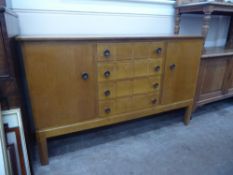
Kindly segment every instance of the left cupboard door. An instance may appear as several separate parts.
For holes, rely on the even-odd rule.
[[[83,43],[67,41],[45,42],[41,41],[24,41],[22,44],[22,49],[24,66],[28,87],[29,93],[35,125],[37,130],[45,129],[63,126],[93,119],[97,116],[96,107],[96,75],[95,73],[96,69],[94,57],[95,53],[95,45],[91,43]]]

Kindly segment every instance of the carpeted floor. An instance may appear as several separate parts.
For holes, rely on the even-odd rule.
[[[150,117],[113,126],[101,128],[49,140],[49,165],[45,166],[39,165],[38,156],[36,153],[34,164],[34,169],[35,175],[131,175],[233,175],[233,99],[215,103],[200,108],[193,114],[193,118],[189,126],[185,127],[181,121],[184,112],[181,110],[158,115],[155,117]]]

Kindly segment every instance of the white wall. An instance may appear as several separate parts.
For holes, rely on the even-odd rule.
[[[174,2],[167,0],[12,0],[12,8],[19,16],[20,27],[22,35],[47,35],[54,34],[52,35],[67,34],[85,34],[109,36],[116,35],[153,35],[151,36],[172,34],[174,27],[174,7],[173,9]],[[227,32],[227,27],[223,27],[229,23],[229,18],[223,17],[215,17],[211,23],[211,29],[208,38],[207,46],[215,46],[224,45]],[[202,23],[202,18],[193,16],[183,16],[181,22],[181,34],[190,34],[195,35],[200,34],[200,27]]]

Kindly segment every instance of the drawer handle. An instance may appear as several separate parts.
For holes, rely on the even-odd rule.
[[[159,83],[154,83],[153,86],[154,89],[157,89],[159,87]]]
[[[83,72],[81,76],[83,80],[88,80],[89,76],[90,75],[86,72]]]
[[[170,66],[170,70],[174,70],[176,68],[176,64],[171,64]]]
[[[153,69],[157,72],[161,71],[160,70],[160,66],[157,66]]]
[[[111,108],[105,108],[105,113],[107,114],[111,113]]]
[[[162,52],[162,48],[157,48],[156,51],[156,52],[159,56]]]
[[[109,56],[110,58],[111,53],[109,49],[105,49],[107,50],[104,50],[104,57],[108,58]]]
[[[104,94],[106,97],[111,95],[111,91],[110,90],[106,90],[104,93]]]
[[[151,104],[157,104],[157,99],[153,99],[151,102],[153,103]]]
[[[111,74],[110,71],[106,71],[105,70],[104,75],[106,78],[110,77]]]

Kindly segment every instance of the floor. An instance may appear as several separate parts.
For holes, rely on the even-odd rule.
[[[34,164],[34,169],[35,175],[125,175],[233,175],[233,99],[219,102],[202,107],[193,114],[193,118],[189,126],[184,126],[181,121],[184,110],[180,110],[146,118],[117,125],[89,131],[49,140],[49,165],[45,166],[39,165],[38,156],[36,153]]]

